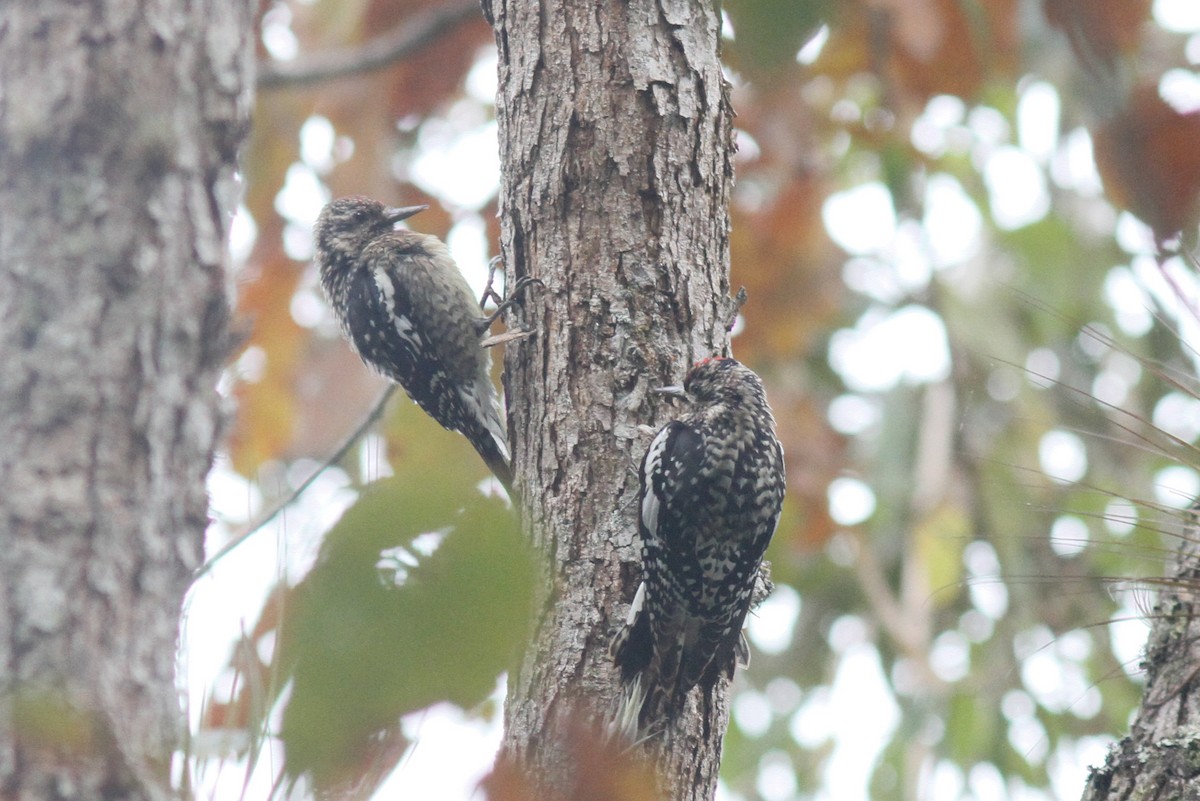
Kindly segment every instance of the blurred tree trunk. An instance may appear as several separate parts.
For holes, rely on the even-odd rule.
[[[1142,663],[1148,680],[1129,735],[1113,746],[1104,765],[1090,774],[1082,801],[1115,801],[1132,798],[1148,801],[1197,801],[1200,797],[1200,597],[1200,529],[1193,510],[1185,526],[1177,556],[1174,583],[1164,584],[1152,616],[1152,625]]]
[[[181,602],[198,559],[207,522],[205,480],[220,426],[216,383],[228,346],[224,238],[233,204],[235,155],[246,131],[253,18],[246,0],[110,2],[10,2],[0,12],[0,438],[0,797],[6,799],[157,799],[172,796],[170,772],[184,722],[174,674]]]
[[[639,580],[636,465],[649,442],[637,425],[662,425],[671,409],[649,389],[680,380],[693,359],[728,350],[728,199],[732,183],[732,114],[718,56],[720,16],[715,5],[684,0],[601,0],[593,4],[488,0],[484,5],[498,43],[500,80],[497,104],[503,177],[501,191],[502,244],[510,285],[522,274],[541,278],[546,289],[530,293],[525,322],[538,336],[508,351],[506,379],[521,506],[549,572],[531,646],[519,670],[511,676],[501,761],[531,778],[541,798],[578,796],[589,735],[580,734],[614,711],[618,679],[607,650]],[[712,798],[728,714],[726,687],[718,688],[706,728],[696,698],[678,725],[648,745],[669,799]]]

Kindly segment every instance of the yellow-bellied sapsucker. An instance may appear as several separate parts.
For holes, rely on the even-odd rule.
[[[732,679],[736,664],[748,665],[749,651],[742,632],[766,548],[775,529],[785,491],[784,459],[759,376],[732,358],[713,358],[700,361],[689,371],[681,387],[663,387],[659,391],[685,397],[690,407],[656,434],[642,461],[639,522],[643,576],[626,624],[613,643],[612,652],[626,689],[615,728],[628,734],[637,729],[644,731],[679,714],[688,692],[698,684],[709,694],[720,676]]]
[[[490,376],[490,356],[480,342],[493,318],[483,317],[470,289],[444,243],[435,236],[394,228],[395,224],[428,207],[389,208],[367,197],[347,197],[330,202],[321,212],[315,228],[316,257],[322,286],[345,335],[363,361],[402,387],[422,409],[445,428],[464,434],[502,484],[511,491],[512,474],[505,427],[500,418],[497,394]]]

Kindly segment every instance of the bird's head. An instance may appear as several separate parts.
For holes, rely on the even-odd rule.
[[[725,357],[712,357],[696,362],[686,375],[682,385],[659,387],[654,391],[684,399],[693,404],[706,405],[723,404],[741,407],[765,403],[765,395],[761,381],[755,373],[734,359]]]
[[[396,223],[429,208],[425,205],[391,208],[375,200],[360,196],[338,198],[326,205],[319,215],[314,232],[315,243],[318,255],[327,260],[337,260],[356,257],[374,239],[391,231]]]

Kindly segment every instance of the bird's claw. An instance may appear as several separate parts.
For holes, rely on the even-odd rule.
[[[545,285],[542,280],[532,276],[523,276],[518,279],[506,298],[502,296],[494,290],[493,285],[494,277],[500,263],[500,257],[498,256],[489,261],[489,272],[488,283],[481,301],[481,309],[489,299],[495,301],[497,305],[495,310],[485,317],[486,326],[490,326],[494,322],[508,309],[520,301],[521,297],[528,288],[535,284],[544,289]]]

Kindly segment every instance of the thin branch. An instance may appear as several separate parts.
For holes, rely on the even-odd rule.
[[[249,525],[195,571],[192,581],[197,580],[208,572],[216,562],[243,543],[285,509],[297,500],[319,475],[331,466],[341,461],[351,448],[380,417],[388,401],[399,386],[395,384],[389,384],[359,426],[347,436],[330,457],[319,466],[299,485],[287,496],[261,517]]]
[[[415,15],[385,34],[356,47],[342,48],[310,55],[302,62],[284,62],[272,61],[260,63],[258,67],[257,89],[264,90],[309,85],[383,68],[418,51],[464,20],[480,14],[479,0],[452,0],[445,5],[430,11]]]

